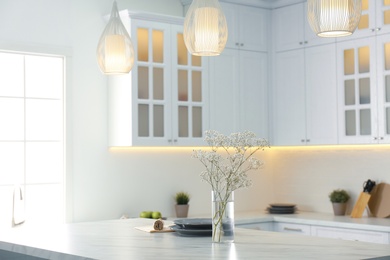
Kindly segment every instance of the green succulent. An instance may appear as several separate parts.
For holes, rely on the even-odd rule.
[[[332,191],[329,195],[330,201],[333,203],[343,203],[347,202],[350,198],[349,194],[344,190],[340,189],[339,189]]]
[[[177,204],[180,205],[184,205],[188,204],[188,203],[190,199],[190,195],[188,193],[184,192],[178,192],[177,194],[176,192],[175,199]]]

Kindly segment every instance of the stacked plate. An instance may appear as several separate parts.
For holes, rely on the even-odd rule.
[[[175,225],[170,227],[172,228],[171,229],[178,233],[179,235],[188,236],[211,236],[212,234],[212,222],[211,218],[185,218],[183,219],[177,219],[173,221]]]
[[[267,208],[268,212],[272,214],[294,214],[296,210],[296,206],[295,204],[279,203],[273,203],[275,204],[270,204],[270,207]]]

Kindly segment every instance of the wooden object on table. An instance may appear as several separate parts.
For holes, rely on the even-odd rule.
[[[385,218],[390,216],[390,185],[385,183],[381,183],[377,185],[376,185],[372,192],[372,195],[370,200],[368,204],[370,210],[373,216],[381,218]]]
[[[352,211],[351,216],[353,218],[361,218],[365,209],[366,208],[371,197],[371,195],[370,194],[365,192],[361,192],[357,201]]]
[[[163,230],[164,226],[164,222],[160,219],[155,221],[153,226],[154,230],[158,230],[159,231]]]

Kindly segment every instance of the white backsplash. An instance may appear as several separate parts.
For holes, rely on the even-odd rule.
[[[272,151],[271,162],[272,166],[275,200],[279,202],[289,202],[296,203],[300,210],[332,213],[332,207],[329,201],[328,194],[334,189],[345,189],[350,193],[351,198],[348,204],[347,215],[351,212],[356,200],[363,188],[363,182],[369,179],[379,182],[385,182],[390,183],[390,146],[370,145],[368,146],[352,146],[306,147],[274,148]]]

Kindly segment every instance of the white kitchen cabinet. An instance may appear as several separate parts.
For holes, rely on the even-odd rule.
[[[358,26],[354,33],[350,36],[346,37],[341,37],[337,38],[338,43],[339,42],[354,39],[368,37],[372,36],[385,34],[390,32],[390,1],[386,0],[362,0],[362,11],[360,21]]]
[[[251,229],[265,231],[274,231],[274,223],[272,222],[258,222],[260,223],[255,223],[241,224],[237,224],[236,227],[240,228]]]
[[[233,48],[252,51],[268,51],[270,16],[269,10],[259,8],[227,3],[220,3],[226,18],[228,26],[228,40],[226,46],[228,48]]]
[[[203,145],[203,131],[208,128],[208,97],[206,89],[207,81],[207,63],[202,58],[190,55],[185,47],[182,32],[183,19],[170,17],[140,14],[131,14],[129,21],[131,35],[135,50],[135,63],[130,75],[110,77],[109,96],[109,129],[110,146],[138,146]]]
[[[319,226],[312,226],[311,231],[312,236],[316,236],[321,237],[338,239],[358,241],[383,244],[390,244],[389,238],[389,234],[386,232],[369,231],[365,230],[361,230],[342,228],[327,227]]]
[[[390,53],[390,35],[382,35],[338,43],[338,74],[339,96],[339,131],[340,143],[352,144],[359,143],[390,143],[390,137]]]
[[[300,3],[275,9],[272,14],[272,20],[274,36],[273,42],[274,40],[275,52],[295,49],[325,44],[334,43],[336,38],[328,38],[318,37],[311,29],[307,19],[307,3]]]
[[[311,234],[311,227],[312,226],[303,224],[285,223],[281,222],[278,222],[274,223],[274,229],[276,232],[289,233],[296,234],[300,234],[310,236]]]
[[[268,104],[267,99],[268,69],[268,54],[261,52],[255,52],[231,49],[226,48],[221,55],[210,59],[210,128],[228,134],[239,131],[249,130],[255,133],[259,137],[268,138],[268,112],[267,108]]]
[[[283,52],[279,52],[275,54],[275,69],[274,86],[272,94],[273,106],[273,112],[272,145],[297,145],[320,144],[337,144],[337,100],[335,44],[325,45],[299,49]]]

